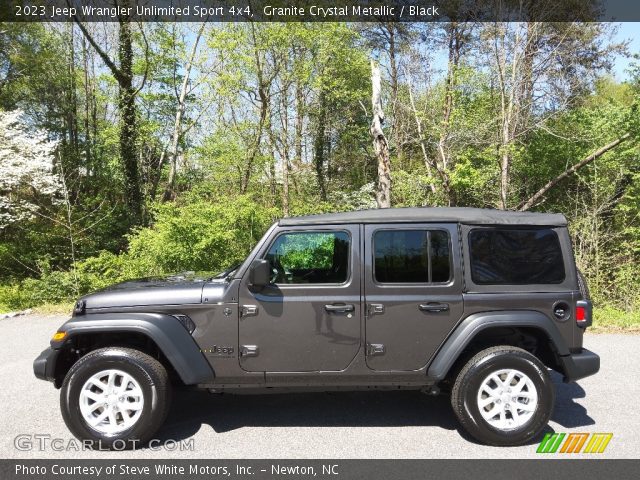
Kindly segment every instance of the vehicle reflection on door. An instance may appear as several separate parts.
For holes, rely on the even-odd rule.
[[[341,333],[334,330],[334,320],[337,316],[338,323],[336,325],[339,331],[340,329],[340,316],[344,316],[348,318],[353,318],[353,312],[355,309],[351,304],[352,310],[341,312],[333,311],[325,315],[326,305],[323,310],[319,304],[314,307],[316,312],[315,317],[315,333],[329,338],[331,343],[336,343],[346,345],[353,345],[358,344],[360,340],[359,338]]]

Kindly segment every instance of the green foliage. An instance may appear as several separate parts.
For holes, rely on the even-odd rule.
[[[239,197],[233,200],[227,199],[218,202],[198,201],[181,206],[170,204],[157,205],[154,211],[154,227],[141,229],[129,237],[129,257],[154,273],[165,273],[185,270],[208,271],[219,270],[244,259],[269,226],[278,216],[277,210],[259,207],[249,197]]]
[[[640,167],[640,66],[632,65],[629,81],[620,83],[608,75],[607,66],[618,47],[607,36],[608,24],[466,25],[464,34],[450,43],[451,24],[402,25],[321,23],[246,23],[206,24],[189,82],[175,158],[170,154],[179,94],[198,25],[150,23],[132,26],[134,87],[142,87],[136,98],[136,151],[145,202],[145,226],[130,231],[119,138],[118,82],[74,24],[55,26],[40,24],[3,24],[0,30],[0,109],[23,108],[34,127],[46,129],[59,144],[54,168],[64,176],[69,192],[68,201],[40,205],[42,214],[0,231],[0,310],[13,310],[41,304],[70,302],[79,295],[132,278],[190,270],[219,270],[243,259],[273,220],[285,214],[302,215],[374,208],[377,164],[370,136],[371,109],[370,58],[382,63],[384,126],[391,153],[392,206],[450,205],[494,208],[500,201],[501,154],[510,154],[508,205],[514,208],[569,167],[628,131],[631,138],[551,188],[533,210],[562,212],[568,217],[578,266],[586,274],[596,306],[596,326],[611,323],[624,327],[637,323],[640,306]],[[313,259],[325,264],[329,258],[329,243],[293,249],[287,262],[301,267]],[[105,52],[118,63],[117,23],[94,28]],[[517,70],[511,68],[518,52],[515,29],[524,35],[536,28],[536,42],[527,42],[533,65],[521,58]],[[503,146],[503,116],[510,94],[514,94],[512,131],[516,136]],[[177,174],[169,201],[161,202],[173,163]],[[450,60],[460,57],[447,83],[448,64],[440,65],[439,57]],[[497,71],[501,57],[504,62],[504,85]],[[493,38],[494,28],[505,34]]]
[[[394,205],[399,207],[424,206],[426,198],[429,194],[430,185],[434,182],[438,182],[435,178],[402,170],[399,170],[393,173],[392,181],[393,183],[393,199]]]
[[[257,207],[248,197],[239,197],[234,200],[216,203],[197,201],[183,205],[170,204],[156,205],[154,209],[154,222],[152,226],[139,229],[128,236],[129,246],[127,251],[118,255],[107,251],[102,251],[96,256],[79,261],[68,271],[52,270],[41,264],[42,274],[37,278],[29,278],[0,287],[0,308],[7,310],[25,308],[47,303],[58,303],[62,301],[71,301],[79,295],[130,279],[167,274],[183,271],[198,271],[217,272],[243,260],[270,225],[279,215],[277,210]]]
[[[619,309],[608,305],[594,308],[594,315],[593,326],[589,329],[598,332],[609,332],[618,330],[633,331],[640,332],[640,312],[636,310],[631,312]]]
[[[284,237],[274,246],[275,250],[274,255],[276,255],[280,264],[286,269],[329,269],[333,264],[334,247],[335,237],[333,234],[323,233],[316,233],[314,234],[294,234]]]

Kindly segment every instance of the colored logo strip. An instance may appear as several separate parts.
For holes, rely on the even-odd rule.
[[[564,433],[546,433],[535,453],[551,454],[556,453],[585,453],[592,454],[603,453],[608,445],[613,435],[612,433],[594,433],[590,435],[589,433],[572,433],[568,435]]]

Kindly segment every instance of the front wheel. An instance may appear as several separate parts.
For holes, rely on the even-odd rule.
[[[548,370],[535,356],[520,348],[509,346],[499,346],[483,350],[470,359],[458,374],[452,390],[451,401],[455,413],[463,428],[476,439],[487,444],[499,446],[515,446],[528,442],[540,434],[547,424],[553,411],[555,396],[554,388]]]
[[[105,449],[129,449],[142,446],[149,440],[165,420],[170,405],[170,386],[166,370],[157,360],[139,351],[127,348],[110,347],[96,350],[88,354],[75,363],[67,374],[61,389],[61,410],[66,425],[75,436],[84,441],[89,441],[94,448]]]

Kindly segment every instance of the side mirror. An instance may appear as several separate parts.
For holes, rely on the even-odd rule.
[[[270,284],[271,278],[271,270],[270,265],[268,261],[264,259],[257,259],[252,262],[249,273],[249,284],[253,287],[258,288],[262,288]]]

